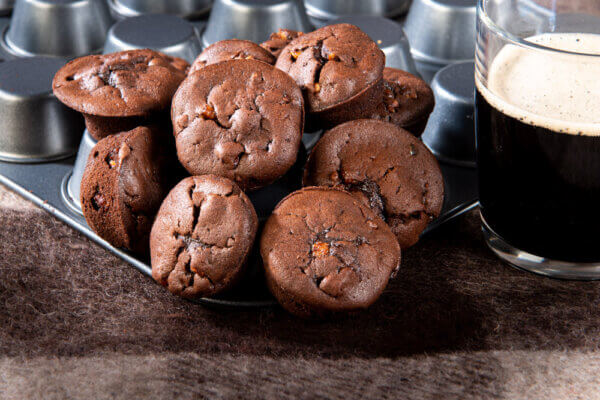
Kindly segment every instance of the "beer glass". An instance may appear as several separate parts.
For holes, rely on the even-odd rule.
[[[544,275],[568,279],[600,279],[600,0],[479,0],[477,20],[476,71],[476,129],[482,227],[487,244],[501,258],[514,266]]]

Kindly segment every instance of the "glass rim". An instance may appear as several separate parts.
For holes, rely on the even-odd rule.
[[[561,54],[576,56],[580,56],[600,58],[600,54],[596,53],[586,53],[563,50],[541,45],[524,39],[514,35],[497,25],[491,17],[487,14],[485,3],[491,0],[477,0],[477,18],[485,24],[487,28],[493,31],[497,35],[502,37],[513,44],[518,45],[522,47]],[[515,0],[521,2],[525,0]]]

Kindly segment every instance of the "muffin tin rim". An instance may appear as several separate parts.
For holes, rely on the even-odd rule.
[[[329,21],[335,19],[341,18],[352,15],[360,15],[358,14],[334,14],[334,13],[321,10],[305,1],[303,1],[306,11],[307,15],[312,18],[322,21]],[[361,15],[375,16],[379,16],[387,18],[392,18],[401,15],[407,11],[410,7],[411,1],[407,0],[402,0],[404,1],[403,5],[395,8],[392,11],[382,15],[376,14],[363,14]]]
[[[141,13],[131,9],[121,4],[119,4],[117,0],[107,0],[108,5],[111,10],[119,16],[125,18],[135,17],[137,16],[149,14],[156,14],[154,13]],[[197,10],[191,14],[168,14],[178,16],[182,18],[189,19],[197,18],[207,14],[211,10],[212,6],[212,1],[211,4],[205,8],[201,10]]]

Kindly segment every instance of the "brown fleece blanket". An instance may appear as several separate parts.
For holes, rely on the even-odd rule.
[[[347,399],[352,398],[478,399],[483,398],[524,399],[600,399],[600,283],[556,281],[516,270],[498,261],[483,243],[475,211],[442,228],[403,254],[402,269],[380,300],[369,311],[337,321],[309,322],[293,318],[278,308],[239,310],[211,309],[176,298],[125,263],[19,197],[0,186],[0,399],[207,398]]]

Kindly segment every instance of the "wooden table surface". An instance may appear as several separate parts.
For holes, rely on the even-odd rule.
[[[125,263],[7,189],[0,186],[0,399],[131,398],[146,396],[154,398],[368,398],[463,399],[488,398],[525,399],[600,399],[600,283],[556,281],[516,270],[497,260],[483,243],[475,211],[444,227],[403,254],[402,270],[380,299],[369,311],[337,321],[313,322],[296,319],[278,308],[227,311],[207,308],[176,298]]]

